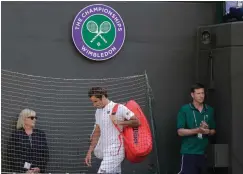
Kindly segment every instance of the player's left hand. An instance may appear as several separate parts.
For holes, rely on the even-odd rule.
[[[110,117],[113,123],[118,125],[123,126],[121,125],[122,121],[119,121],[116,116],[117,115],[110,115]]]
[[[110,115],[110,117],[112,121],[114,124],[118,124],[118,119],[117,121],[116,115]]]

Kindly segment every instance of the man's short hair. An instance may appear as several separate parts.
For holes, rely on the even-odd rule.
[[[107,98],[108,96],[107,92],[104,88],[100,87],[93,87],[89,89],[88,94],[89,98],[92,98],[90,97],[95,96],[97,98],[101,99],[103,95],[104,96]]]
[[[205,86],[203,84],[199,83],[196,83],[192,85],[191,88],[191,93],[195,92],[196,89],[201,89],[201,88],[205,89]]]

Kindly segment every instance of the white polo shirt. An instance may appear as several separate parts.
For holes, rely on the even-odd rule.
[[[120,146],[120,142],[118,136],[119,136],[119,132],[118,131],[115,127],[111,120],[110,116],[112,113],[112,108],[117,104],[111,101],[103,108],[99,109],[96,110],[95,118],[96,120],[96,124],[98,124],[100,128],[101,132],[100,140],[101,140],[103,150],[107,150],[111,148],[112,145],[113,149],[115,145],[115,147]],[[116,116],[116,117],[119,121],[130,120],[130,118],[135,114],[131,111],[125,106],[121,104],[120,103],[117,111]]]

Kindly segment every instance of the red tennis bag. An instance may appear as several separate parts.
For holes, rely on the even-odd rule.
[[[123,132],[120,129],[116,124],[114,124],[117,129],[120,133],[119,138],[120,139],[122,135],[124,141],[125,153],[126,159],[134,163],[138,163],[142,161],[149,155],[152,150],[153,143],[152,142],[152,136],[149,124],[145,116],[140,107],[134,100],[129,100],[125,105],[129,110],[133,112],[140,122],[140,126],[137,128],[128,127],[124,127]],[[112,110],[112,114],[115,115],[117,111],[119,104],[116,104]]]

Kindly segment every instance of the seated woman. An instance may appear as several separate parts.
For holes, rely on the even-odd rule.
[[[10,172],[25,173],[44,173],[49,157],[49,152],[46,139],[45,133],[39,129],[35,129],[36,119],[37,121],[36,112],[29,109],[25,109],[20,112],[19,117],[17,123],[17,128],[13,133],[11,137],[10,141],[8,145],[7,152],[8,164]]]

